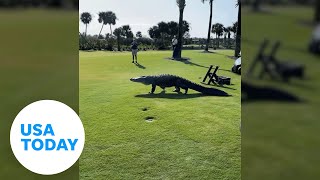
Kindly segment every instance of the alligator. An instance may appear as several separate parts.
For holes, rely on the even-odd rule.
[[[201,93],[205,95],[220,96],[229,96],[226,92],[213,88],[208,88],[192,82],[184,78],[178,76],[167,74],[161,74],[163,75],[146,76],[142,76],[134,78],[131,78],[130,81],[135,82],[141,83],[145,85],[152,85],[152,88],[150,93],[152,94],[155,92],[156,86],[162,87],[161,88],[165,91],[166,86],[167,87],[174,87],[176,88],[174,92],[180,93],[180,89],[184,89],[185,90],[185,94],[187,94],[188,90],[188,89],[192,89]]]

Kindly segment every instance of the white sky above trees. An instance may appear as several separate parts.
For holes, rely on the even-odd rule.
[[[103,11],[112,11],[118,16],[117,24],[111,28],[114,29],[118,27],[129,24],[134,34],[138,31],[141,31],[143,36],[148,36],[148,29],[161,21],[167,22],[172,20],[178,22],[179,16],[179,11],[175,0],[80,0],[79,14],[85,12],[89,12],[93,15],[93,19],[88,28],[88,34],[99,34],[101,25],[98,21],[98,12]],[[207,37],[210,10],[209,7],[209,2],[202,3],[201,0],[186,0],[186,5],[184,13],[184,20],[188,21],[191,25],[190,33],[191,37]],[[213,23],[220,23],[226,26],[230,26],[237,21],[238,9],[236,5],[237,0],[214,0],[213,5],[213,17],[212,19]],[[105,26],[102,33],[104,35],[111,32],[109,26]],[[85,31],[85,25],[79,20],[80,25],[79,29],[80,33]]]

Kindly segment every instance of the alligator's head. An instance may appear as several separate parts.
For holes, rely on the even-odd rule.
[[[153,79],[152,76],[141,76],[139,77],[131,78],[130,81],[135,82],[141,83],[145,85],[149,85],[152,84]]]

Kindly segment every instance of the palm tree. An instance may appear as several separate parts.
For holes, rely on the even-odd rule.
[[[241,0],[238,0],[237,5],[236,5],[238,8],[238,20],[237,27],[236,44],[235,53],[235,57],[239,57],[241,49]]]
[[[223,29],[224,33],[224,46],[227,47],[228,46],[227,43],[227,37],[230,32],[229,31],[228,27],[224,27]]]
[[[172,39],[173,37],[178,35],[179,27],[178,23],[174,21],[171,21],[167,23],[168,25],[170,38]]]
[[[219,48],[219,44],[220,38],[223,34],[224,30],[224,26],[222,24],[218,23],[217,22],[214,26],[213,24],[213,33],[215,33],[217,37],[217,48]]]
[[[253,11],[257,11],[256,12],[260,11],[261,1],[262,0],[254,0],[252,3],[252,4]],[[240,0],[238,2],[239,5]]]
[[[186,35],[184,34],[190,31],[190,26],[192,25],[188,22],[184,20],[183,23],[183,35]]]
[[[105,35],[105,39],[107,40],[111,38],[112,36],[112,34],[108,33]]]
[[[128,25],[123,25],[122,28],[124,35],[126,38],[133,38],[134,35],[133,34],[131,30],[131,27]]]
[[[227,27],[228,31],[228,39],[232,39],[231,38],[232,27],[230,26]]]
[[[108,23],[107,19],[107,15],[106,12],[99,12],[98,15],[99,15],[98,22],[103,24],[102,25],[102,26],[98,36],[98,38],[101,34],[102,30],[105,24],[106,26]]]
[[[136,34],[137,39],[138,38],[142,38],[142,35],[141,31],[138,31]]]
[[[175,59],[181,59],[182,40],[184,32],[183,34],[183,17],[184,9],[186,5],[186,0],[176,0],[177,5],[179,8],[179,24],[178,39],[178,43],[175,49],[174,48],[173,57]]]
[[[208,34],[206,44],[205,51],[208,51],[209,49],[210,38],[211,32],[212,22],[213,6],[213,0],[201,0],[203,4],[205,1],[209,1],[210,7],[210,12],[209,25]]]
[[[158,26],[154,26],[152,27],[148,30],[149,36],[153,39],[159,39],[161,37],[161,33]]]
[[[227,45],[229,49],[230,47],[230,43],[231,41],[230,42],[231,38],[232,27],[230,26],[229,25],[226,29],[227,34],[228,38],[228,42]]]
[[[122,27],[118,27],[120,28],[116,28],[113,33],[114,33],[114,34],[117,38],[118,51],[120,51],[120,42],[121,36],[124,36],[124,31]]]
[[[316,23],[320,23],[320,1],[318,0],[316,2],[316,7],[315,5],[316,10],[315,11],[315,21]]]
[[[231,32],[234,33],[234,37],[236,37],[237,28],[238,26],[238,22],[237,22],[233,23],[233,25],[231,27]]]
[[[162,45],[163,47],[167,46],[165,44],[165,38],[169,33],[169,27],[167,23],[162,21],[163,22],[159,22],[158,25],[161,36]]]
[[[84,23],[86,25],[85,34],[86,37],[87,35],[87,28],[88,24],[92,21],[92,17],[90,13],[89,12],[85,12],[83,13],[82,13],[80,18],[83,24]]]
[[[106,12],[106,23],[110,25],[110,32],[112,35],[112,25],[115,25],[116,23],[117,18],[115,13],[111,11],[107,11],[109,12]]]
[[[216,35],[216,41],[217,39],[216,27],[214,26],[217,24],[213,24],[211,30],[212,33]],[[214,42],[213,43],[214,45]]]

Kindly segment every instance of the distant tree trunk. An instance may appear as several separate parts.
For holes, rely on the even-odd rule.
[[[210,12],[209,27],[208,32],[206,45],[205,50],[206,51],[210,50],[209,49],[210,38],[212,25],[212,20],[213,6],[213,1],[210,1]]]
[[[229,50],[231,42],[230,40],[231,38],[231,33],[229,31],[228,36],[228,43],[227,44]]]
[[[110,27],[111,35],[113,34],[112,31],[112,27],[110,23]]]
[[[316,0],[316,5],[315,9],[316,7],[315,12],[315,21],[316,23],[320,23],[320,0]]]
[[[164,37],[164,33],[160,33],[161,39],[161,46],[165,49]]]
[[[118,51],[121,51],[120,46],[120,37],[118,35],[117,40]]]
[[[218,48],[218,35],[216,33],[216,48]]]
[[[85,34],[85,38],[87,35],[87,28],[88,24],[86,24]]]
[[[238,9],[239,7],[238,14],[238,23],[236,39],[235,57],[239,57],[239,56],[241,49],[241,3],[239,3]]]
[[[100,37],[102,30],[104,26],[104,24],[102,24],[101,30],[100,30],[98,38]]]
[[[260,11],[261,0],[254,0],[252,4],[252,7],[254,11]]]
[[[217,44],[217,49],[219,49],[220,41],[220,36],[218,34],[217,41],[218,39]]]
[[[177,46],[175,48],[173,54],[173,58],[176,59],[181,59],[182,42],[183,30],[183,13],[184,9],[180,9],[179,22],[178,40]]]

